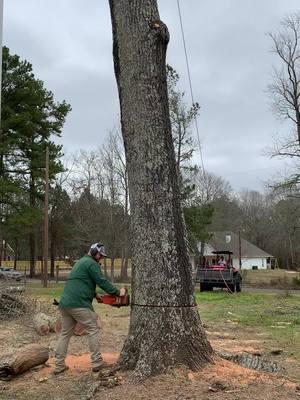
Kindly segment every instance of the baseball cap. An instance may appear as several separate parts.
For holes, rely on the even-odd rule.
[[[90,250],[99,252],[99,253],[105,257],[107,257],[107,256],[104,245],[101,243],[96,243],[91,245]]]

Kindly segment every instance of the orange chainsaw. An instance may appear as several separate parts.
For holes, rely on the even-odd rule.
[[[108,305],[110,305],[116,307],[129,306],[130,304],[130,297],[126,288],[125,290],[125,295],[123,296],[111,295],[109,294],[97,295],[96,299],[98,303],[102,303]]]

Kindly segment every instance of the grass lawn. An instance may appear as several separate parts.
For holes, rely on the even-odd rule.
[[[265,334],[266,338],[277,342],[278,346],[286,350],[300,361],[300,300],[299,296],[289,295],[287,291],[279,294],[271,294],[243,293],[231,295],[225,292],[208,292],[206,293],[197,293],[196,296],[201,317],[204,322],[210,324],[215,323],[219,328],[226,325],[231,324],[241,333],[245,329],[255,330],[255,333]]]
[[[230,326],[239,331],[239,335],[243,336],[243,330],[251,331],[255,331],[255,334],[260,334],[265,335],[266,339],[277,343],[278,346],[282,348],[300,361],[300,297],[292,295],[285,291],[281,293],[277,294],[242,292],[242,293],[231,295],[224,291],[216,291],[212,292],[196,292],[196,297],[202,321],[206,324],[211,325],[215,324],[218,330]],[[47,288],[43,288],[40,283],[30,283],[26,284],[26,292],[34,297],[45,296],[49,296],[53,298],[59,299],[64,285],[64,283],[49,283]]]
[[[41,283],[33,282],[27,282],[26,285],[26,293],[31,295],[34,296],[50,296],[54,298],[59,298],[62,292],[64,285],[64,283],[48,283],[48,287],[47,288],[43,288]]]
[[[53,282],[48,283],[48,287],[47,288],[43,288],[41,283],[39,282],[27,282],[26,285],[26,293],[27,293],[34,296],[50,296],[57,299],[60,297],[64,286],[64,282],[57,283]],[[115,284],[115,286],[119,288],[125,285]],[[102,292],[98,287],[96,291]]]

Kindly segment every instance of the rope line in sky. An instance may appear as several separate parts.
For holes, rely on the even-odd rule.
[[[180,23],[182,38],[185,56],[187,71],[189,84],[192,103],[195,104],[193,92],[191,76],[189,62],[186,44],[185,36],[182,18],[181,10],[179,0],[177,0],[177,4]],[[194,121],[197,135],[197,139],[198,143],[200,156],[201,160],[202,171],[204,180],[206,183],[206,178],[204,164],[203,156],[202,152],[202,148],[200,139],[200,135],[198,126],[197,115],[195,115]]]

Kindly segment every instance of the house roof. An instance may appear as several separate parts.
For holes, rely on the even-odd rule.
[[[208,246],[205,246],[204,251],[204,256],[213,255],[212,251],[228,251],[232,252],[234,257],[239,257],[239,236],[231,231],[219,231],[217,232],[212,232],[212,237],[209,241]],[[258,247],[246,240],[241,237],[241,256],[244,258],[263,258],[274,257],[267,253]]]

